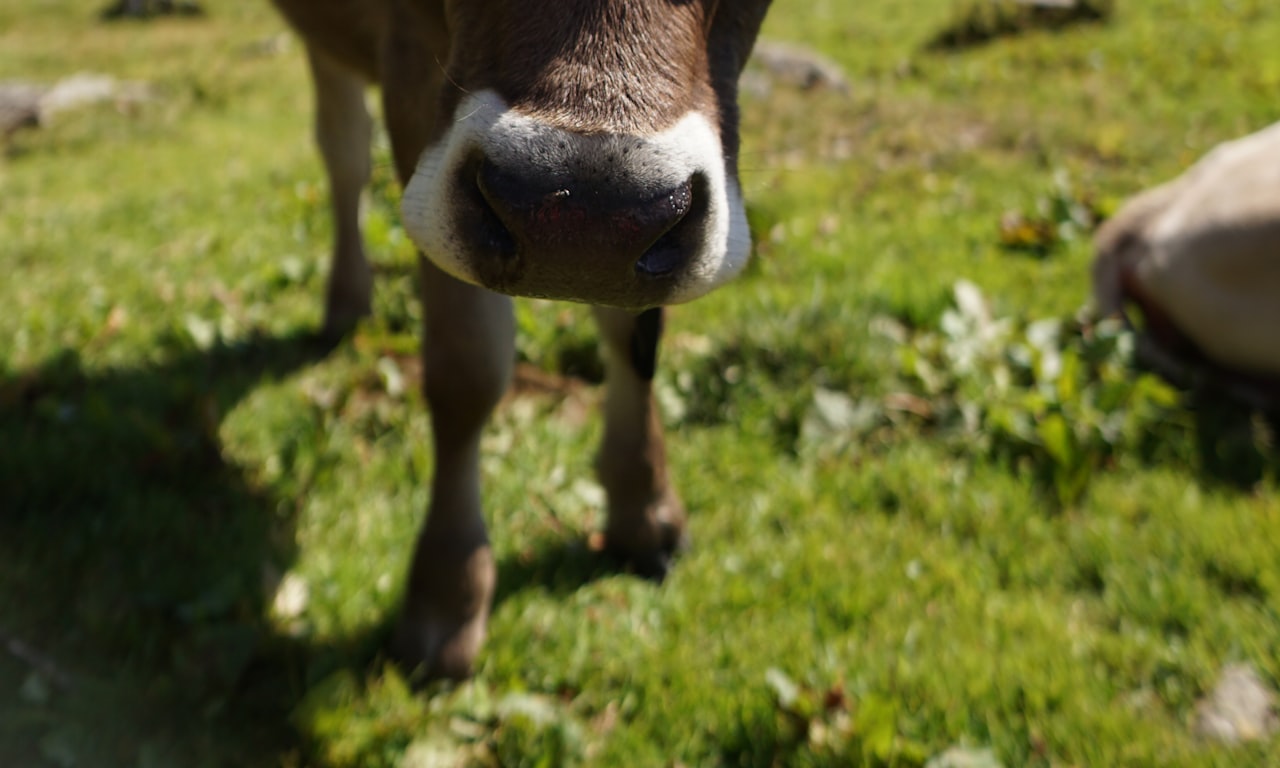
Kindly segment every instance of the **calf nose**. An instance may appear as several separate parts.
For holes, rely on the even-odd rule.
[[[510,258],[533,263],[551,261],[563,268],[619,272],[624,269],[641,278],[659,278],[674,273],[686,263],[690,250],[680,232],[699,200],[696,174],[668,189],[641,184],[607,173],[549,174],[538,169],[506,167],[486,158],[479,163],[475,184],[492,217],[489,223],[491,239]]]

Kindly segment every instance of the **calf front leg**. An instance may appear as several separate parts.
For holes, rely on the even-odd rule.
[[[638,315],[620,310],[598,307],[593,310],[602,335],[606,367],[605,432],[595,468],[607,494],[608,512],[605,534],[607,547],[645,576],[661,579],[669,568],[672,556],[685,545],[685,509],[668,482],[661,419],[651,390],[662,327],[663,309],[652,309]]]
[[[464,678],[470,674],[472,663],[483,641],[496,578],[495,568],[481,507],[479,448],[482,428],[509,384],[514,354],[514,324],[511,299],[454,280],[422,258],[424,316],[424,391],[430,407],[435,453],[435,469],[427,518],[419,535],[409,577],[403,612],[395,639],[397,655],[412,666],[423,666],[429,677]]]
[[[509,384],[514,357],[514,322],[511,299],[455,280],[420,256],[423,327],[423,388],[430,409],[435,463],[429,506],[412,558],[401,615],[392,640],[392,652],[410,668],[421,667],[429,677],[458,679],[468,676],[483,640],[496,579],[495,567],[481,510],[479,452],[481,430]],[[408,183],[427,141],[443,69],[439,57],[419,43],[433,34],[418,12],[397,14],[383,57],[383,109],[397,173],[402,183]]]
[[[370,149],[372,123],[365,104],[365,83],[360,77],[334,62],[323,53],[308,47],[308,54],[316,100],[315,136],[328,176],[334,228],[333,254],[327,292],[323,333],[330,337],[340,336],[351,330],[358,320],[371,312],[372,274],[364,251],[359,216],[360,198],[371,172]]]

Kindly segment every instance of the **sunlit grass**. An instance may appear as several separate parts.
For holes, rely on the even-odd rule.
[[[0,77],[49,81],[84,69],[151,83],[157,99],[132,110],[95,107],[11,138],[0,158],[0,642],[0,672],[0,763],[19,765],[918,765],[952,745],[989,750],[1005,765],[1275,765],[1280,741],[1226,749],[1192,734],[1196,705],[1226,663],[1250,662],[1273,688],[1280,680],[1280,518],[1274,424],[1230,405],[1177,392],[1129,367],[1124,337],[1085,334],[1073,320],[1088,298],[1089,233],[1072,206],[1105,214],[1138,189],[1172,176],[1216,143],[1272,122],[1280,73],[1280,10],[1265,0],[1121,0],[1110,23],[1017,35],[959,53],[925,53],[924,46],[965,4],[917,0],[778,0],[765,35],[812,46],[844,67],[851,92],[796,92],[783,85],[744,97],[743,178],[757,244],[755,264],[737,284],[671,312],[657,388],[667,413],[673,476],[692,513],[692,547],[662,587],[609,571],[586,543],[604,515],[589,469],[599,431],[591,385],[508,399],[484,436],[486,499],[501,579],[489,640],[471,684],[415,692],[379,651],[426,499],[431,462],[427,414],[417,390],[414,254],[400,227],[385,145],[365,219],[379,274],[375,317],[334,350],[309,339],[319,321],[329,230],[301,50],[265,2],[207,2],[208,18],[100,25],[90,1],[29,0],[0,9]],[[561,375],[598,377],[589,315],[584,308],[528,301],[518,311],[521,361]],[[982,325],[954,289],[969,280],[995,326]]]

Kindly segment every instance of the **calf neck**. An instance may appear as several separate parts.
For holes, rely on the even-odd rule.
[[[736,85],[770,1],[762,0],[275,0],[305,41],[316,93],[316,136],[331,184],[336,239],[325,313],[326,332],[341,335],[370,310],[371,277],[359,230],[359,197],[369,175],[370,118],[363,102],[366,83],[377,83],[397,172],[404,185],[403,214],[406,229],[422,252],[424,389],[432,414],[436,466],[429,509],[416,547],[396,640],[398,654],[436,676],[465,677],[483,638],[496,574],[480,506],[479,443],[481,429],[508,384],[513,356],[512,295],[591,303],[600,330],[606,365],[605,432],[596,468],[608,496],[607,545],[641,571],[660,576],[684,538],[685,512],[667,477],[663,441],[651,386],[664,305],[696,299],[734,277],[746,264],[750,246],[737,172],[738,147]]]

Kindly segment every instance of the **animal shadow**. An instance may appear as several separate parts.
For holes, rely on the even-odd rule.
[[[295,557],[293,505],[277,498],[224,457],[217,433],[221,418],[262,381],[279,378],[322,358],[330,348],[307,334],[257,339],[204,351],[180,348],[155,365],[88,370],[71,350],[31,370],[0,375],[0,765],[42,765],[261,764],[296,742],[287,718],[303,689],[307,666],[318,655],[365,651],[358,637],[326,649],[278,635],[266,621],[271,579],[285,572]]]
[[[497,565],[497,585],[493,603],[495,609],[506,600],[526,591],[535,590],[559,597],[566,596],[591,583],[603,578],[625,572],[621,563],[603,552],[596,551],[583,539],[550,539],[535,543],[519,552],[513,552],[500,559]]]
[[[257,387],[309,366],[326,356],[332,347],[308,334],[261,337],[204,351],[187,348],[162,354],[157,364],[92,370],[69,350],[30,370],[0,373],[0,765],[47,766],[74,763],[113,766],[159,763],[192,766],[276,764],[281,756],[306,754],[307,744],[289,722],[310,689],[337,669],[371,669],[382,663],[394,614],[356,634],[325,640],[289,636],[268,620],[275,585],[295,560],[296,503],[227,459],[218,434],[223,417]],[[499,559],[496,604],[531,589],[561,596],[626,569],[587,538],[537,540]]]
[[[1277,436],[1280,432],[1280,412],[1252,406],[1226,396],[1218,389],[1193,389],[1191,393],[1195,432],[1195,446],[1200,469],[1205,481],[1211,484],[1246,491],[1252,490],[1262,481],[1280,479],[1280,448],[1277,444]]]

